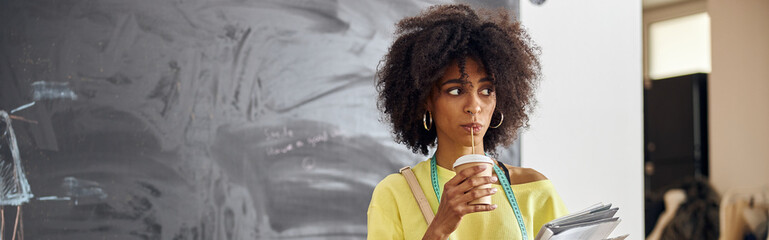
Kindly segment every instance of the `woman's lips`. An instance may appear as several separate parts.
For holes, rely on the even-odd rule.
[[[466,131],[469,135],[471,132],[471,128],[473,134],[476,135],[480,134],[481,128],[482,128],[480,124],[464,124],[466,125],[461,125]]]

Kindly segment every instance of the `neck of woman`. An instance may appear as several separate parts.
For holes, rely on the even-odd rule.
[[[436,156],[437,164],[442,167],[453,171],[453,165],[456,160],[460,157],[464,155],[473,154],[473,150],[471,146],[464,146],[460,144],[450,144],[446,143],[442,144],[439,140],[436,152]],[[482,143],[475,145],[475,154],[484,154],[483,145]]]

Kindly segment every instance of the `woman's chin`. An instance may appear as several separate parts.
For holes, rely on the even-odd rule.
[[[474,147],[477,149],[479,149],[481,145],[482,147],[483,141],[483,140],[482,136],[475,136],[474,142],[472,141],[471,140],[469,136],[467,136],[466,139],[464,139],[456,142],[460,142],[462,147],[469,148],[467,149]]]

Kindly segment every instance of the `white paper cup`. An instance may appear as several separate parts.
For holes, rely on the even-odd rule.
[[[482,165],[486,165],[487,167],[485,170],[471,177],[486,176],[492,176],[492,169],[494,162],[488,157],[484,155],[478,154],[470,154],[462,156],[456,160],[453,166],[455,172],[458,173],[463,170],[472,167]],[[485,196],[478,199],[474,200],[469,203],[471,205],[487,205],[491,204],[491,196]],[[476,187],[470,190],[479,189],[483,189],[492,188],[492,184],[485,184]]]

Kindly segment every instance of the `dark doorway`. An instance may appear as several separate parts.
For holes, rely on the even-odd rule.
[[[709,170],[708,163],[709,159],[708,152],[707,73],[693,74],[651,81],[644,90],[644,122],[645,200],[645,229],[647,235],[652,231],[659,215],[664,209],[662,198],[666,190],[688,179],[708,178]]]

